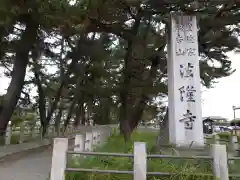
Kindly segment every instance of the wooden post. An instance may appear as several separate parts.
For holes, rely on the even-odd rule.
[[[92,145],[93,137],[93,133],[91,132],[86,132],[85,147],[85,151],[92,151]]]
[[[74,127],[71,123],[70,128],[71,133],[74,133]]]
[[[220,141],[219,143],[220,139],[219,136],[216,134],[213,135],[214,144],[220,144]]]
[[[93,126],[93,120],[91,119],[89,120],[90,126]]]
[[[68,148],[68,138],[56,138],[55,137],[53,146],[52,163],[50,176],[50,180],[65,180],[65,171],[67,160],[67,156],[66,152]]]
[[[83,152],[85,148],[85,138],[84,134],[77,134],[75,137],[75,146],[74,151],[79,152]]]
[[[70,126],[68,125],[67,124],[66,130],[66,134],[70,134],[71,132]]]
[[[110,127],[110,136],[114,135],[113,134],[113,129],[114,128]]]
[[[231,141],[232,149],[235,151],[239,149],[238,139],[237,136],[233,135],[232,137],[231,135]]]
[[[57,126],[55,126],[54,129],[54,137],[61,135],[60,134],[60,129],[59,125]]]
[[[31,137],[34,139],[36,136],[36,128],[37,127],[33,126],[31,128]]]
[[[145,143],[141,142],[135,142],[134,145],[134,170],[133,179],[136,180],[146,180],[147,166],[147,160],[146,147]]]
[[[74,151],[77,152],[84,152],[85,148],[85,135],[83,134],[77,134],[75,137],[75,144]],[[73,160],[76,165],[80,165],[80,159],[79,159],[81,156],[80,154],[74,154],[73,157],[74,157]],[[84,158],[87,156],[82,156]]]
[[[104,136],[104,132],[101,130],[98,131],[97,144],[103,143],[101,142],[104,142],[104,138],[103,140]]]
[[[25,128],[24,123],[21,123],[20,128],[19,142],[19,143],[23,143],[24,142],[25,132]]]
[[[64,124],[62,124],[61,127],[62,136],[65,136],[68,132],[67,133],[68,129],[67,128],[69,127],[67,127],[65,132],[64,130]]]
[[[12,129],[11,125],[8,125],[6,130],[5,139],[5,145],[7,145],[11,144],[12,130]]]
[[[93,131],[93,145],[96,145],[97,143],[97,132],[95,131]]]
[[[229,180],[228,169],[228,160],[227,156],[226,145],[212,144],[211,147],[211,152],[213,159],[213,168],[214,176],[220,180]]]
[[[43,135],[42,137],[43,132],[42,134],[43,130],[43,128],[42,125],[39,129],[39,134],[40,140],[43,140]]]
[[[204,134],[204,144],[207,145],[207,136],[208,135]]]
[[[63,132],[62,134],[62,126],[63,125],[59,124],[57,130],[57,137],[60,136],[62,136]]]
[[[49,127],[51,130],[51,137],[54,137],[55,133],[55,129],[53,125],[49,126]]]
[[[99,130],[97,133],[97,141],[96,142],[98,146],[101,142],[101,134]]]
[[[51,125],[49,125],[48,128],[47,132],[48,130],[47,137],[52,137],[53,135],[53,129]]]
[[[46,134],[45,137],[50,137],[51,131],[50,126],[47,126]]]

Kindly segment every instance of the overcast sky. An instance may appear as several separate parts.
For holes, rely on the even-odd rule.
[[[211,116],[209,115],[218,116],[222,116],[231,119],[233,119],[233,112],[232,107],[233,105],[238,106],[240,106],[240,54],[232,53],[230,53],[229,56],[232,62],[232,67],[237,70],[236,71],[233,75],[229,76],[230,77],[221,78],[214,88],[204,91],[202,95],[203,102],[202,105],[202,112],[203,116]],[[240,117],[240,110],[236,110],[236,118]]]
[[[233,64],[233,68],[235,68],[236,72],[232,75],[228,77],[224,78],[221,78],[217,84],[215,84],[215,87],[211,89],[205,90],[204,91],[202,95],[202,115],[205,116],[221,116],[226,118],[233,119],[233,112],[232,107],[233,105],[238,106],[240,106],[240,54],[238,54],[230,53],[229,56]],[[0,94],[4,93],[6,88],[7,88],[9,81],[9,79],[4,78],[2,72],[3,74],[3,70],[4,69],[0,68]],[[236,112],[236,117],[240,117],[240,110],[239,110],[237,111]]]

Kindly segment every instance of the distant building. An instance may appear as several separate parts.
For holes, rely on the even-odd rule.
[[[214,125],[218,125],[222,126],[220,125],[224,126],[229,125],[228,119],[220,116],[211,116],[207,117],[203,117],[202,119],[203,123],[203,132],[206,134],[212,134],[214,131]],[[220,129],[225,127],[219,127]]]
[[[220,116],[207,116],[209,117],[204,117],[202,118],[203,120],[208,119],[210,119],[216,122],[216,121],[219,122],[228,122],[228,119]]]

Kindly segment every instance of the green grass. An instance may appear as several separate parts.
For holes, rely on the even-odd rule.
[[[231,151],[232,149],[231,139],[232,135],[230,132],[220,132],[216,134],[219,136],[219,143],[222,145],[226,145],[227,151]],[[214,140],[213,137],[207,137],[206,139],[206,143],[209,147],[212,144],[214,144]],[[238,140],[239,143],[240,141],[240,136],[237,136]]]
[[[222,139],[222,141],[226,141],[231,142],[231,137],[234,135],[232,133],[228,132],[220,132],[216,134],[219,136],[221,142]],[[237,136],[238,140],[239,143],[240,141],[240,136]]]
[[[155,176],[148,176],[148,180],[166,179],[181,180],[209,180],[215,178],[208,176],[204,176],[205,173],[212,174],[211,162],[206,160],[197,160],[163,159],[148,159],[148,172],[172,172],[177,174],[169,177],[165,176],[153,177]],[[125,145],[123,138],[119,135],[115,133],[109,138],[107,143],[102,147],[97,149],[96,151],[101,152],[124,153],[133,153],[133,141],[146,142],[148,154],[156,154],[155,145],[157,133],[147,132],[134,132],[131,140]],[[80,161],[71,157],[66,167],[75,168],[99,169],[108,170],[124,170],[133,171],[133,158],[113,157],[102,157],[90,156],[85,159]],[[66,172],[66,180],[128,180],[133,179],[132,175],[116,174],[107,174],[84,172]],[[194,175],[182,175],[188,173],[192,174]],[[200,176],[195,176],[196,173],[201,174]]]
[[[227,132],[220,132],[216,134],[218,135],[220,139],[230,141],[230,139],[232,135],[231,133]]]

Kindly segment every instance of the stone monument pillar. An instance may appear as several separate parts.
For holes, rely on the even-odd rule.
[[[170,143],[180,146],[190,145],[193,141],[193,145],[198,146],[204,146],[204,141],[202,120],[201,109],[200,79],[199,66],[198,39],[197,28],[196,16],[191,16],[177,13],[179,14],[171,14],[170,21],[170,26],[168,34],[169,35],[168,44],[168,94],[169,116],[169,131]]]

